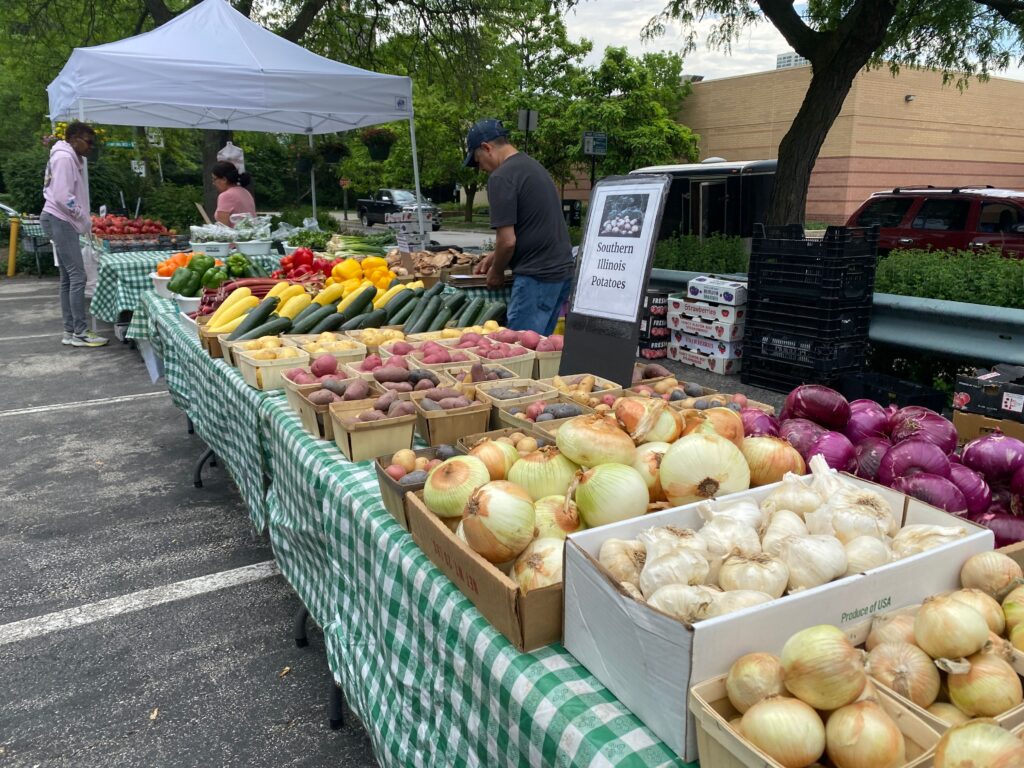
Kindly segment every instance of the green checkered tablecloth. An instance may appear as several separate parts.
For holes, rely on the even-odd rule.
[[[23,235],[35,237],[45,237],[45,235],[40,224],[36,221],[30,222],[20,221],[21,234]]]
[[[137,251],[118,253],[109,253],[100,251],[98,255],[99,265],[97,283],[90,309],[92,315],[105,322],[113,323],[118,321],[122,313],[134,310],[143,292],[153,289],[149,275],[156,270],[157,265],[169,256],[168,251]],[[280,256],[276,255],[248,257],[267,270],[278,269]]]
[[[195,343],[186,343],[190,337],[181,327],[178,308],[173,301],[159,297],[153,291],[147,291],[142,296],[133,316],[132,325],[129,329],[129,337],[149,339],[158,355],[162,358],[164,375],[173,403],[191,418],[193,414],[191,392],[195,371],[199,365],[198,356],[207,357],[206,353]],[[135,327],[146,330],[133,337],[130,332]]]
[[[164,300],[147,296],[140,306],[163,354],[180,360],[197,431],[217,453],[238,483],[255,523],[266,520],[280,568],[324,632],[330,666],[352,709],[365,723],[381,766],[509,766],[620,766],[624,768],[685,765],[558,644],[524,655],[493,629],[455,585],[441,573],[383,507],[371,462],[349,463],[331,443],[308,436],[282,396],[269,396],[248,388],[233,369],[208,357],[179,325]],[[251,483],[265,474],[269,481],[262,489]],[[254,495],[263,490],[262,505],[255,507]]]

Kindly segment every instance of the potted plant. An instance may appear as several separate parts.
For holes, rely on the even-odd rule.
[[[384,127],[371,127],[363,130],[361,134],[361,140],[368,149],[371,159],[377,161],[383,161],[387,159],[390,154],[391,148],[394,143],[397,139],[397,135],[390,128]]]
[[[294,168],[296,173],[300,175],[309,173],[313,168],[315,161],[315,153],[313,149],[307,146],[299,144],[293,144],[290,153],[294,161]]]
[[[322,160],[328,164],[337,164],[351,153],[348,148],[340,139],[334,138],[329,138],[322,141],[319,145],[319,153]]]

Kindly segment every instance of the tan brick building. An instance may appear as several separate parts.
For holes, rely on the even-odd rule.
[[[871,192],[902,185],[923,184],[935,185],[982,184],[1024,189],[1024,82],[994,77],[985,83],[973,80],[964,92],[942,84],[941,73],[928,70],[905,70],[895,79],[887,70],[875,70],[859,74],[824,144],[813,173],[808,195],[807,220],[841,224]],[[695,83],[678,119],[701,135],[700,158],[718,156],[732,161],[776,158],[779,143],[799,108],[811,76],[810,67],[798,67]]]

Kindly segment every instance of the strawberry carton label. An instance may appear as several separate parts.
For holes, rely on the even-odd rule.
[[[637,353],[637,357],[644,359],[662,359],[668,357],[669,344],[667,340],[650,341],[642,340],[638,346]]]
[[[745,327],[743,323],[727,324],[715,321],[708,321],[687,317],[683,317],[678,327],[683,333],[732,342],[742,340]]]
[[[670,345],[668,349],[668,358],[701,369],[721,374],[734,374],[740,372],[743,362],[739,359],[724,359],[704,354],[674,345]]]
[[[746,314],[746,306],[736,306],[724,304],[714,304],[693,299],[680,298],[676,301],[670,300],[669,309],[669,315],[676,314],[681,316],[718,322],[726,324],[743,322]]]
[[[672,342],[675,346],[721,359],[738,359],[742,354],[742,342],[734,342],[688,334],[681,331],[672,331]]]
[[[718,278],[702,275],[694,278],[686,285],[686,295],[693,299],[698,299],[702,301],[709,301],[715,304],[729,304],[733,306],[740,306],[747,303],[747,284],[737,282],[733,280],[719,280]]]

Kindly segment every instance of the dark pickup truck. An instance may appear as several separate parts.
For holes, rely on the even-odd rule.
[[[357,210],[360,221],[365,226],[369,227],[376,223],[385,224],[385,214],[406,211],[416,211],[417,207],[415,194],[409,190],[397,189],[380,189],[367,199],[358,199],[357,204]],[[424,224],[429,222],[434,231],[441,229],[441,211],[428,201],[420,204],[423,208]]]

